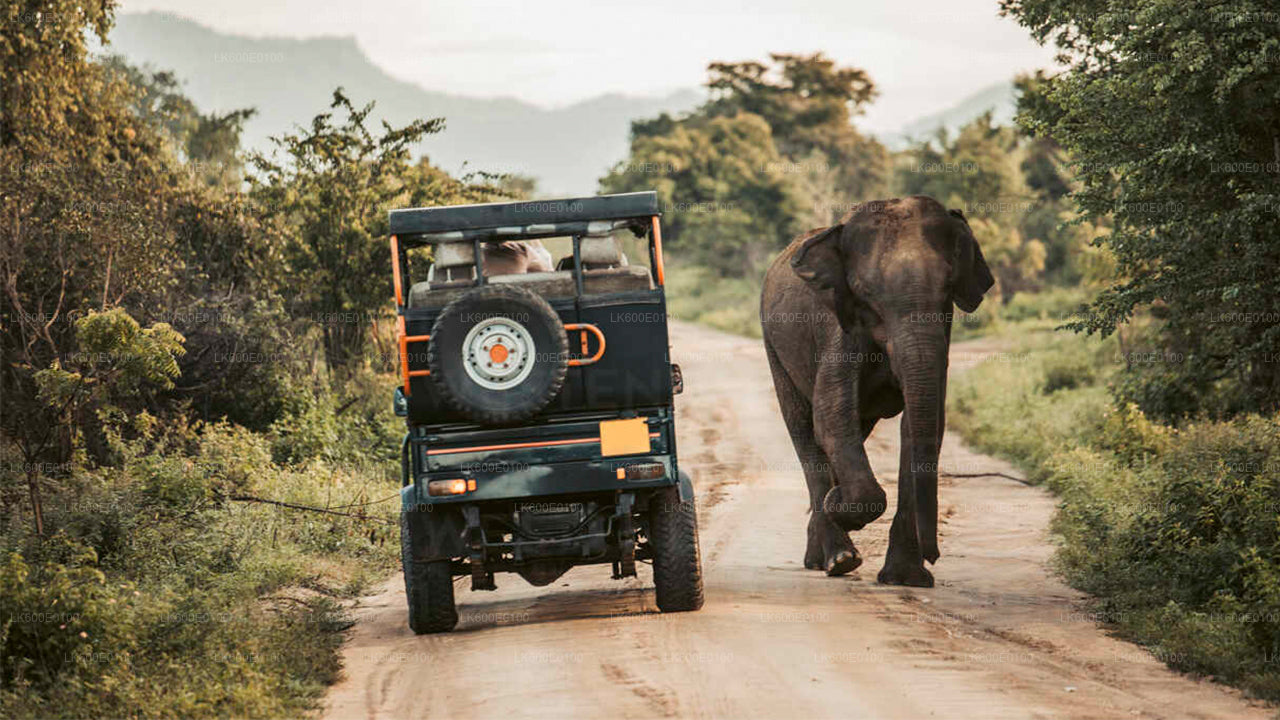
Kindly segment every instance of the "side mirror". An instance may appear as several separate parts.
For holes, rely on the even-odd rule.
[[[682,372],[680,366],[675,363],[671,363],[672,391],[674,395],[682,394],[684,388]]]
[[[396,387],[394,392],[393,403],[394,414],[399,417],[406,417],[408,414],[408,403],[407,398],[404,394],[402,387]]]

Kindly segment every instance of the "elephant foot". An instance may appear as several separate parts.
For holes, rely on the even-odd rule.
[[[915,564],[905,562],[897,563],[888,560],[877,576],[877,582],[881,584],[929,588],[934,587],[934,578],[930,571],[925,568],[922,562]]]
[[[821,513],[814,512],[811,516],[808,532],[808,542],[804,562],[805,569],[825,571],[829,576],[839,576],[851,572],[862,564],[862,558],[846,533],[835,526]]]
[[[833,487],[824,497],[823,514],[835,525],[845,532],[859,530],[883,515],[887,507],[887,495],[877,484],[868,489],[864,490],[855,497],[850,497],[851,493],[842,491],[841,486]]]
[[[844,575],[858,568],[862,563],[862,559],[857,550],[852,548],[847,550],[840,550],[827,559],[825,571],[828,576],[833,577]]]
[[[820,545],[815,549],[812,543],[805,553],[804,564],[804,568],[811,570],[824,570],[825,554]]]

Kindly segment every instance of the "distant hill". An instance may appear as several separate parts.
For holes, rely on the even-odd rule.
[[[205,112],[254,107],[259,113],[248,122],[243,140],[247,148],[268,149],[268,137],[309,122],[314,115],[327,108],[334,87],[342,86],[357,105],[376,100],[375,116],[399,125],[421,117],[446,117],[447,130],[424,141],[420,148],[438,165],[454,173],[461,169],[524,173],[536,177],[543,194],[592,194],[605,170],[627,156],[629,124],[634,119],[685,111],[698,105],[705,96],[696,89],[682,90],[663,97],[647,98],[604,95],[555,110],[543,109],[515,99],[478,99],[431,91],[391,77],[368,59],[353,37],[326,37],[302,40],[278,37],[255,38],[221,33],[166,12],[118,15],[108,51],[123,55],[130,63],[172,70],[185,81],[185,92]]]
[[[993,111],[994,122],[998,124],[1012,124],[1016,109],[1016,91],[1012,81],[1005,81],[977,91],[950,108],[924,116],[905,125],[900,132],[884,134],[878,138],[893,150],[903,149],[914,141],[932,138],[941,127],[953,133],[959,128],[989,110]]]

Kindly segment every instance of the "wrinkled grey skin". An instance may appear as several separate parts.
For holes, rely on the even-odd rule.
[[[931,587],[934,579],[923,563],[937,561],[937,461],[944,430],[944,401],[953,303],[968,313],[976,309],[994,279],[960,210],[949,211],[932,198],[918,196],[864,204],[833,227],[812,230],[798,237],[769,268],[764,281],[761,311],[764,339],[779,403],[808,485],[812,504],[804,566],[837,576],[854,570],[862,561],[848,535],[879,517],[886,508],[886,496],[874,477],[863,444],[878,420],[903,412],[898,497],[881,583]]]

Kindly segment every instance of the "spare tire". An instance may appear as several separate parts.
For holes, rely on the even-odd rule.
[[[428,345],[428,365],[432,382],[443,399],[468,418],[483,424],[509,424],[527,419],[546,407],[558,394],[563,384],[568,364],[568,342],[565,329],[554,309],[540,296],[526,289],[509,285],[486,285],[467,292],[445,306],[434,323]]]

